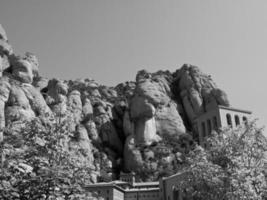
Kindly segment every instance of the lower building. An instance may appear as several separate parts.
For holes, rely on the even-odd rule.
[[[140,182],[136,183],[136,182],[131,183],[122,181],[111,181],[113,182],[103,183],[98,183],[86,186],[87,191],[91,192],[94,196],[101,197],[105,200],[159,200],[159,182]],[[131,180],[133,179],[128,179]]]
[[[100,197],[101,197],[105,200],[123,200],[124,198],[124,190],[120,185],[113,182],[109,182],[111,183],[98,183],[86,186],[87,191],[91,192],[93,196]]]
[[[189,200],[191,199],[187,197],[189,196],[187,193],[184,187],[182,180],[184,179],[187,172],[181,172],[168,177],[164,177],[160,179],[159,184],[160,191],[159,192],[160,195],[159,200]]]
[[[138,189],[132,188],[130,189],[126,189],[124,195],[124,199],[127,200],[159,200],[159,188],[146,188]]]
[[[191,200],[189,196],[191,196],[187,192],[182,180],[188,177],[188,172],[181,172],[170,176],[161,178],[159,182],[132,182],[133,178],[131,178],[127,178],[125,174],[122,176],[124,180],[128,180],[130,182],[120,181],[114,181],[107,183],[98,183],[86,186],[88,192],[92,192],[94,196],[101,197],[105,200]],[[130,177],[134,174],[129,174]]]

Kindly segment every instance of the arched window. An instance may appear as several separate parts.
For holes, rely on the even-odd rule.
[[[202,136],[205,137],[206,135],[206,127],[204,122],[202,122]]]
[[[209,119],[207,120],[208,134],[210,134],[212,129],[211,124],[211,120]]]
[[[180,194],[179,193],[179,189],[178,188],[174,186],[172,191],[173,193],[173,200],[175,200],[179,199]]]
[[[213,126],[215,130],[219,127],[218,126],[217,117],[215,115],[213,118]]]
[[[240,125],[240,120],[238,115],[235,115],[235,122],[236,126]]]
[[[227,123],[228,126],[232,126],[232,122],[231,115],[229,113],[226,115]]]
[[[247,117],[243,116],[243,119],[242,117],[244,124],[248,125],[247,124]]]

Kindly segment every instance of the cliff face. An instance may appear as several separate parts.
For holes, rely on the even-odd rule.
[[[150,73],[144,70],[137,72],[136,81],[121,83],[114,87],[103,86],[91,79],[73,80],[46,79],[38,73],[38,58],[33,53],[27,53],[23,56],[15,55],[8,41],[5,31],[0,24],[0,130],[17,121],[46,117],[50,115],[64,116],[69,112],[72,119],[71,131],[78,135],[75,142],[69,137],[68,147],[74,151],[82,148],[86,153],[79,158],[87,161],[93,166],[92,182],[102,175],[103,168],[114,169],[107,175],[115,177],[122,171],[126,172],[134,171],[144,179],[156,179],[167,170],[171,171],[178,168],[184,151],[192,144],[193,137],[192,133],[194,118],[217,105],[230,106],[226,93],[217,87],[209,76],[201,72],[198,67],[186,64],[173,73],[166,71],[159,71],[155,73]],[[4,134],[0,133],[2,139]]]

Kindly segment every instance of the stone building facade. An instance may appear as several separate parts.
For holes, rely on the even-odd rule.
[[[187,193],[182,184],[182,180],[183,180],[187,172],[180,172],[168,177],[164,177],[160,179],[159,183],[160,193],[159,191],[160,196],[159,200],[192,200],[188,198],[188,197]]]
[[[205,141],[205,137],[209,136],[213,130],[218,130],[219,128],[226,127],[230,127],[234,129],[235,129],[241,126],[248,121],[252,113],[249,111],[243,110],[230,107],[220,106],[218,106],[213,109],[203,114],[195,119],[194,124],[198,137],[199,144],[202,146],[205,146],[204,139]]]
[[[92,193],[95,196],[101,197],[106,200],[123,200],[124,198],[124,192],[123,188],[116,184],[112,182],[108,183],[98,183],[87,186],[86,187],[87,191]]]
[[[95,196],[101,197],[105,200],[159,200],[159,182],[135,182],[135,179],[134,174],[130,173],[132,174],[122,174],[121,179],[120,181],[114,181],[106,183],[98,183],[86,186],[87,191],[91,192]]]

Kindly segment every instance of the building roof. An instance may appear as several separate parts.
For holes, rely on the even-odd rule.
[[[186,170],[185,171],[181,171],[177,173],[167,177],[162,177],[162,180],[168,180],[174,178],[178,176],[182,176],[184,174],[189,172]]]
[[[150,192],[159,191],[159,188],[139,188],[141,189],[135,188],[127,188],[129,189],[125,189],[124,191],[129,193],[132,192]]]
[[[157,181],[155,182],[135,182],[131,185],[134,187],[144,187],[155,186],[159,186],[159,182]]]
[[[112,187],[123,192],[124,192],[124,189],[112,182],[100,182],[102,183],[98,183],[87,185],[86,184],[85,188],[101,188]]]
[[[219,105],[218,104],[218,108],[223,109],[234,111],[241,112],[249,114],[252,114],[252,112],[247,110],[244,110],[236,108],[230,107]]]
[[[115,181],[110,182],[118,185],[130,185],[130,183],[123,181],[119,180],[115,180]]]
[[[214,109],[209,110],[201,114],[200,116],[197,116],[193,119],[196,121],[200,120],[200,118],[207,115],[208,116],[210,112],[212,112],[218,109],[228,110],[232,111],[245,113],[248,114],[252,114],[252,112],[247,110],[240,109],[232,107],[223,106],[221,105],[216,106],[218,107],[214,107]]]
[[[120,181],[114,181],[110,182],[103,182],[92,184],[85,186],[85,188],[105,188],[110,187],[114,188],[123,192],[138,192],[136,191],[142,192],[146,191],[149,192],[154,191],[158,191],[159,189],[159,182],[145,182],[135,183],[131,186],[134,188],[129,188],[123,189],[125,188],[120,187],[120,185],[129,185],[130,187],[130,184],[126,182]],[[148,188],[149,187],[151,188]]]

